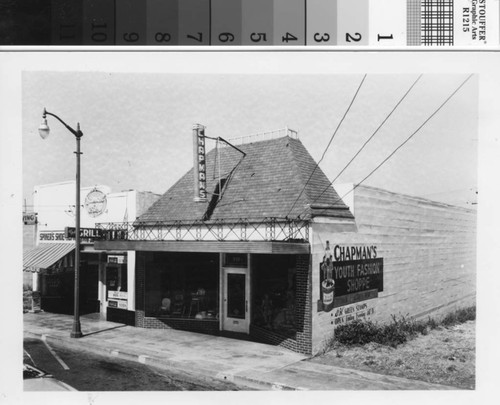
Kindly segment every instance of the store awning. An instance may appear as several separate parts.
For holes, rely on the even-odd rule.
[[[37,271],[40,269],[46,269],[75,249],[75,243],[43,243],[28,251],[24,252],[23,257],[23,271]]]
[[[116,241],[96,241],[93,247],[97,250],[123,250],[146,251],[194,252],[249,253],[280,254],[310,254],[310,247],[309,243],[286,242],[274,241],[140,241],[118,240]]]

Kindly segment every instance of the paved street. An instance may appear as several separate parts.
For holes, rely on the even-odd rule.
[[[94,354],[87,351],[78,351],[56,345],[52,343],[47,344],[40,339],[24,338],[24,349],[32,358],[34,365],[53,375],[58,379],[70,385],[80,391],[174,391],[185,390],[196,391],[239,390],[240,388],[232,383],[195,376],[179,371],[174,372],[110,356]]]

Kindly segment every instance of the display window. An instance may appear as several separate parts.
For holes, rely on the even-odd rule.
[[[125,264],[108,264],[106,268],[106,279],[107,301],[107,306],[111,308],[116,308],[125,310],[128,309],[128,299],[129,301],[128,292],[127,265]]]
[[[202,253],[156,253],[152,262],[148,263],[146,268],[145,293],[145,304],[146,316],[173,318],[185,318],[201,320],[218,320],[219,300],[219,255]]]
[[[108,265],[106,271],[106,283],[107,291],[121,291],[125,292],[128,290],[127,281],[127,269],[126,265]]]
[[[296,284],[295,257],[288,255],[252,255],[252,304],[253,308],[252,315],[252,324],[267,329],[284,336],[294,336],[296,331],[295,310]]]

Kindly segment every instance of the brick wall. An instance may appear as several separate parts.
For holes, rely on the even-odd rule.
[[[311,309],[312,287],[310,260],[310,255],[298,255],[296,258],[296,311],[297,335],[297,349],[296,351],[307,354],[311,354],[312,346],[312,328]]]
[[[476,215],[474,211],[413,197],[397,194],[374,188],[362,186],[354,190],[354,213],[358,232],[337,232],[335,224],[312,224],[312,253],[313,353],[317,353],[332,336],[338,313],[337,307],[329,312],[318,312],[316,304],[320,297],[319,286],[319,267],[323,257],[326,241],[329,240],[332,248],[336,245],[347,246],[377,246],[377,256],[384,259],[384,289],[376,298],[339,308],[344,309],[348,307],[354,317],[359,309],[365,318],[381,322],[388,322],[392,315],[409,315],[416,318],[440,317],[453,310],[475,304],[476,284]]]
[[[146,262],[149,254],[146,252],[137,252],[136,257],[136,263],[135,286],[136,300],[135,323],[137,327],[144,327],[145,309],[145,301],[144,297],[145,291],[145,284]]]
[[[308,354],[307,352],[301,351],[296,338],[286,337],[280,335],[270,330],[251,324],[250,327],[250,335],[255,341],[259,342],[273,345],[283,347],[292,351]]]
[[[219,335],[219,324],[218,320],[208,320],[186,319],[176,318],[178,319],[167,318],[143,317],[143,328],[166,329],[176,329],[200,333],[204,333],[214,335]]]

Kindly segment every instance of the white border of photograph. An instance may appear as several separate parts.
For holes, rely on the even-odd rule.
[[[291,52],[225,52],[192,50],[188,52],[68,52],[56,51],[34,52],[0,52],[0,222],[2,229],[0,268],[4,276],[1,283],[0,304],[2,319],[2,358],[0,396],[12,403],[35,400],[39,403],[54,401],[50,396],[35,396],[22,393],[22,382],[19,377],[22,348],[22,314],[20,310],[22,277],[22,148],[22,112],[21,75],[23,71],[85,71],[183,73],[208,74],[212,73],[287,74],[324,74],[477,73],[479,77],[479,111],[478,224],[477,300],[478,304],[476,378],[476,391],[444,392],[393,393],[381,392],[354,392],[266,393],[275,402],[327,401],[384,403],[392,399],[411,403],[452,401],[456,404],[469,403],[479,395],[493,394],[497,384],[497,372],[492,369],[499,363],[498,350],[500,307],[497,302],[500,293],[497,261],[495,255],[500,245],[498,236],[499,222],[497,204],[499,200],[498,180],[500,151],[499,141],[500,53],[490,52],[408,52],[317,52],[313,51]],[[202,401],[211,403],[230,402],[249,403],[259,399],[263,393],[247,394],[236,397],[237,393],[199,393],[189,397],[175,393],[147,393],[137,392],[113,396],[107,393],[71,394],[71,403],[120,403],[145,399],[149,402],[165,400],[174,401]]]

